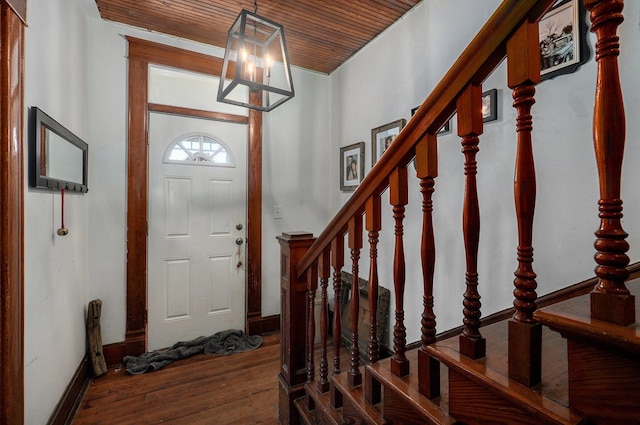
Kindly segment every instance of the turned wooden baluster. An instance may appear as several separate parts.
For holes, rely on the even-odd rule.
[[[416,173],[420,181],[421,192],[423,196],[422,205],[423,216],[421,250],[421,257],[423,276],[423,309],[421,324],[421,335],[422,345],[418,353],[419,387],[419,392],[427,398],[434,398],[440,395],[440,363],[426,353],[426,347],[436,341],[436,319],[434,311],[433,282],[435,263],[435,241],[433,228],[432,215],[433,208],[432,197],[434,190],[434,179],[437,175],[437,137],[433,134],[428,134],[416,145]]]
[[[367,200],[365,208],[366,214],[366,228],[368,231],[368,239],[370,247],[370,263],[368,289],[369,306],[370,316],[370,331],[368,347],[369,362],[373,364],[377,362],[379,358],[379,345],[377,323],[378,295],[378,286],[377,245],[379,241],[379,232],[382,228],[381,205],[381,196],[377,193]]]
[[[483,357],[486,351],[486,342],[480,333],[480,296],[478,292],[477,256],[479,240],[480,220],[477,187],[476,183],[477,165],[475,158],[478,151],[479,136],[483,131],[482,102],[482,91],[481,86],[470,84],[462,93],[457,101],[458,127],[458,134],[462,139],[462,151],[465,156],[465,190],[463,210],[463,229],[466,260],[466,290],[464,294],[464,321],[464,329],[460,339],[460,352],[468,357],[475,359]]]
[[[342,279],[342,269],[344,265],[344,242],[342,232],[332,241],[331,248],[331,261],[333,269],[334,308],[333,321],[334,354],[333,369],[333,374],[341,374],[340,363],[341,331],[341,301]]]
[[[330,250],[325,250],[319,258],[318,266],[320,278],[321,296],[322,309],[321,316],[321,341],[319,374],[318,389],[320,392],[325,393],[329,390],[328,369],[327,347],[328,331],[328,297],[327,290],[330,273]]]
[[[517,268],[514,281],[514,302],[515,312],[513,318],[509,322],[509,377],[526,386],[534,386],[541,381],[541,325],[534,322],[533,315],[536,309],[537,289],[536,275],[533,269],[533,253],[532,240],[536,193],[536,178],[532,142],[533,125],[531,111],[532,106],[535,102],[535,86],[540,80],[540,63],[538,22],[523,24],[510,39],[507,44],[508,85],[513,91],[514,106],[517,110],[516,129],[518,135],[514,182],[514,194],[516,214],[518,226]]]
[[[595,271],[599,280],[591,294],[591,312],[592,318],[626,326],[635,322],[635,300],[623,282],[630,276],[625,266],[629,264],[627,234],[622,227],[621,171],[625,144],[625,115],[618,69],[619,43],[617,28],[623,20],[622,11],[624,3],[620,0],[585,0],[585,6],[590,11],[591,29],[597,36],[595,56],[598,65],[593,125],[595,151],[598,168],[600,191],[599,209],[600,227],[595,233],[597,238],[594,244],[596,251],[595,258],[597,265]]]
[[[360,252],[363,244],[362,229],[362,214],[356,214],[349,220],[348,227],[348,244],[350,249],[352,262],[351,312],[351,330],[352,334],[350,364],[350,369],[348,375],[348,382],[353,387],[359,386],[362,382],[362,375],[359,369],[360,363],[360,354],[358,341],[359,337],[358,333],[359,315],[360,306],[359,301],[360,297],[359,288],[359,264]]]
[[[409,362],[405,356],[406,348],[406,329],[404,323],[404,311],[403,307],[404,301],[405,279],[405,262],[403,238],[403,220],[405,216],[405,206],[408,202],[407,171],[407,167],[401,166],[394,170],[390,176],[390,203],[393,207],[393,215],[395,222],[395,249],[393,270],[394,280],[395,302],[394,348],[394,352],[391,362],[391,371],[396,375],[402,377],[408,375],[410,371]]]
[[[342,280],[342,269],[344,265],[344,231],[342,231],[332,240],[331,247],[331,258],[333,269],[334,306],[333,327],[334,347],[335,353],[334,357],[333,374],[341,374],[340,359],[341,337],[341,302]],[[337,408],[342,407],[342,395],[334,385],[330,385],[330,403],[332,407]]]
[[[317,289],[318,273],[318,265],[315,261],[307,271],[307,349],[307,382],[312,382],[315,377],[314,351],[315,331],[315,298]]]
[[[370,266],[369,271],[368,294],[370,317],[369,316],[370,331],[368,343],[368,357],[370,364],[376,363],[379,359],[379,346],[377,322],[378,298],[378,285],[377,247],[379,240],[379,233],[382,228],[381,199],[381,195],[377,192],[367,200],[365,207],[365,214],[366,216],[365,225],[368,232],[368,239],[370,247]],[[371,404],[378,404],[381,400],[381,386],[365,368],[365,382],[364,386],[365,400]]]

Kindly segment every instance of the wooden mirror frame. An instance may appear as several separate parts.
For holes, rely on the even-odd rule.
[[[86,193],[88,189],[88,144],[37,107],[30,107],[29,159],[29,183],[31,187],[58,190],[62,189]],[[79,162],[74,159],[70,162],[66,162],[59,167],[66,169],[73,166],[74,174],[80,174],[79,182],[65,179],[61,176],[51,174],[50,160],[60,157],[63,153],[52,155],[53,146],[49,142],[50,137],[46,134],[56,134],[62,142],[67,142],[70,149],[78,148],[80,155]]]

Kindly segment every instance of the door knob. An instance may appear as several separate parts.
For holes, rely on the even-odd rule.
[[[240,237],[235,240],[237,241],[235,241],[238,246],[242,245],[244,241],[242,237],[241,239]]]
[[[235,227],[236,227],[237,230],[242,230],[243,228],[243,227],[242,223],[237,223]]]

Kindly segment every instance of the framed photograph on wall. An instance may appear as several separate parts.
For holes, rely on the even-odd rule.
[[[587,26],[585,22],[585,11],[582,0],[558,0],[551,9],[539,20],[539,34],[541,69],[541,79],[548,79],[558,75],[572,73],[583,63],[588,59],[589,53],[588,43],[586,38]]]
[[[492,89],[488,91],[482,93],[482,110],[483,122],[493,121],[497,119],[497,89]]]
[[[402,129],[406,123],[406,119],[400,119],[375,128],[371,130],[372,146],[372,166],[374,165],[390,145]]]
[[[452,120],[448,120],[438,131],[437,133],[438,135],[450,133],[451,132],[451,128],[450,121]],[[412,116],[416,113],[419,108],[419,106],[418,106],[411,109],[411,116]]]
[[[355,190],[362,180],[364,173],[364,152],[365,146],[364,142],[359,142],[348,146],[340,148],[340,189],[343,191]]]
[[[438,135],[450,133],[451,132],[450,121],[452,120],[448,120],[440,129],[437,133]]]

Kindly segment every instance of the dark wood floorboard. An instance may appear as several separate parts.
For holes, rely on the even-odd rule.
[[[158,424],[184,425],[209,424],[223,425],[238,424],[278,424],[278,377],[280,358],[280,334],[266,335],[262,347],[252,351],[225,357],[200,354],[187,359],[174,362],[157,371],[140,375],[129,375],[123,368],[111,369],[104,375],[93,380],[71,425],[135,425]]]

